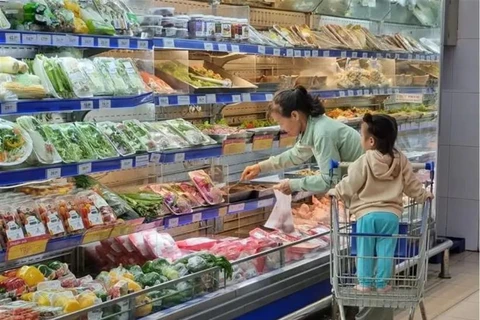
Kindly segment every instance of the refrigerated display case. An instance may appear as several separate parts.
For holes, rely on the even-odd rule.
[[[439,1],[422,1],[412,5],[381,0],[354,3],[311,1],[249,1],[245,3],[226,2],[129,0],[118,1],[34,0],[25,3],[19,0],[0,3],[0,105],[2,150],[0,177],[1,271],[41,264],[46,279],[50,261],[68,262],[71,275],[67,278],[78,288],[87,276],[114,269],[119,265],[140,264],[166,253],[156,246],[150,251],[131,242],[171,235],[177,243],[164,242],[175,248],[181,240],[203,237],[223,241],[247,241],[253,231],[265,224],[275,203],[272,186],[276,180],[314,174],[318,170],[313,163],[265,176],[251,184],[237,184],[243,168],[289,149],[296,141],[268,118],[268,106],[277,91],[301,84],[324,101],[329,116],[358,129],[364,112],[387,113],[395,117],[399,125],[398,147],[416,162],[430,162],[436,159],[438,86],[440,62],[440,40]],[[129,281],[115,287],[119,292],[89,296],[76,289],[74,297],[47,299],[37,290],[37,299],[25,295],[21,300],[35,300],[20,306],[0,306],[0,310],[21,307],[39,313],[74,319],[80,311],[96,318],[104,317],[162,319],[278,319],[330,294],[328,231],[312,236],[311,230],[319,226],[320,219],[305,227],[301,217],[296,214],[297,235],[274,234],[275,245],[243,251],[241,255],[227,256],[234,266],[234,280],[227,279],[218,268],[185,273],[181,278],[139,289]],[[304,192],[293,195],[295,209],[303,203],[314,206],[322,196]],[[170,257],[172,263],[186,253],[180,250]],[[184,284],[203,282],[199,291]],[[328,222],[328,210],[322,210],[322,222]],[[298,248],[314,247],[299,253]],[[125,245],[120,250],[115,241]]]

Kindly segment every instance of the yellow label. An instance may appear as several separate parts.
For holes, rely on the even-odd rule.
[[[228,211],[228,207],[226,206],[219,208],[219,216],[222,217],[226,215]]]
[[[223,143],[223,155],[230,155],[244,153],[246,150],[246,144],[245,140],[241,139],[228,139],[230,140],[225,140]]]
[[[135,232],[138,225],[142,224],[144,220],[144,218],[138,218],[140,219],[131,220],[124,223],[121,223],[114,226],[112,231],[109,237],[112,238],[124,235],[127,235]]]
[[[290,136],[286,134],[284,134],[280,136],[279,147],[282,148],[292,147],[295,145],[297,138],[296,136]]]
[[[30,256],[43,253],[45,252],[48,241],[48,237],[36,237],[33,239],[24,239],[17,241],[15,241],[8,245],[7,252],[7,260],[9,261],[19,259]]]
[[[261,150],[271,149],[273,145],[273,136],[271,135],[266,135],[262,136],[254,137],[253,142],[252,150],[256,151]]]
[[[86,231],[83,237],[82,244],[86,244],[99,241],[104,240],[109,238],[113,228],[113,226],[102,226],[104,227],[93,228]]]

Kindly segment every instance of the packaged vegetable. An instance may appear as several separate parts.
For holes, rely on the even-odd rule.
[[[97,156],[88,143],[86,139],[76,127],[73,123],[65,123],[61,124],[56,124],[44,125],[43,127],[49,138],[55,146],[64,162],[77,162],[97,159]]]
[[[140,77],[141,75],[143,81],[154,93],[169,94],[175,93],[176,91],[169,86],[166,82],[159,78],[154,75],[144,71],[140,71]]]
[[[25,238],[25,235],[22,227],[22,223],[20,218],[16,210],[12,207],[8,205],[4,204],[5,205],[0,205],[0,217],[1,221],[2,233],[5,237],[5,244],[9,241],[17,240]]]
[[[147,147],[146,145],[142,143],[141,139],[137,137],[135,133],[126,126],[125,124],[121,123],[117,123],[116,125],[116,129],[124,135],[128,140],[130,145],[134,148],[135,152],[138,152],[147,151]]]
[[[6,90],[17,96],[18,99],[42,99],[46,97],[47,93],[45,89],[42,85],[26,85],[16,82],[5,82],[0,85]]]
[[[76,194],[76,205],[77,209],[82,217],[85,226],[88,228],[98,225],[108,224],[112,223],[116,221],[116,217],[112,209],[108,205],[104,199],[99,196],[96,192],[92,191],[84,191]]]
[[[123,96],[132,94],[129,88],[123,79],[119,74],[115,58],[105,57],[94,57],[94,62],[100,72],[102,73],[103,77],[111,79],[112,83],[113,83],[114,95]]]
[[[188,192],[185,192],[180,186],[180,184],[171,184],[167,185],[168,189],[173,191],[177,194],[183,199],[187,201],[188,205],[193,209],[194,208],[200,207],[205,203],[204,199],[203,199],[200,194],[200,198],[203,200],[201,202],[193,195]]]
[[[120,155],[125,156],[134,154],[136,151],[134,147],[131,144],[125,133],[121,130],[118,129],[116,124],[109,121],[97,123],[97,126],[100,130],[110,141],[116,149]]]
[[[130,94],[137,95],[141,94],[146,92],[146,86],[139,74],[137,69],[133,62],[131,58],[120,58],[116,60],[118,73],[123,79],[129,88]]]
[[[12,57],[6,56],[4,57],[0,57],[0,73],[6,73],[15,75],[21,73],[25,73],[29,70],[27,64]]]
[[[88,6],[80,9],[80,17],[86,24],[88,28],[90,34],[105,35],[111,35],[111,36],[115,35],[115,30],[112,25],[104,20],[93,6]]]
[[[118,219],[130,220],[140,218],[140,217],[132,208],[128,203],[117,194],[106,187],[100,184],[95,186],[94,190],[105,200],[115,213]]]
[[[93,97],[93,92],[89,86],[89,80],[84,72],[81,68],[81,66],[78,60],[74,58],[70,57],[62,57],[58,59],[58,63],[64,75],[70,84],[72,90],[76,97],[83,98]]]
[[[121,197],[141,216],[147,218],[155,218],[163,216],[167,213],[168,209],[164,208],[164,202],[163,197],[159,195],[154,193],[141,192],[139,193],[134,193],[122,194]]]
[[[49,59],[41,54],[37,54],[34,59],[32,65],[34,74],[40,78],[42,85],[45,89],[48,95],[50,95],[56,98],[61,98],[59,94],[57,93],[55,88],[47,73],[46,68],[45,70],[44,63]],[[50,73],[52,73],[51,70]]]
[[[156,143],[160,150],[175,149],[185,148],[191,146],[188,142],[172,129],[164,122],[154,122],[152,123],[145,123],[146,128],[150,131],[150,133],[155,135],[154,139]]]
[[[18,270],[17,273],[17,277],[25,281],[26,284],[30,287],[34,287],[41,282],[45,281],[45,277],[44,276],[36,267],[30,266],[24,266]]]
[[[41,219],[38,211],[38,207],[35,201],[30,200],[19,203],[17,206],[17,212],[22,223],[25,229],[26,235],[28,237],[44,235],[46,234],[46,229]]]
[[[25,281],[15,276],[3,280],[0,284],[0,288],[4,289],[4,291],[9,292],[11,292],[18,296],[19,295],[23,294],[26,290],[25,285]]]
[[[210,177],[202,170],[196,170],[198,171],[189,172],[188,174],[190,178],[194,184],[206,201],[208,203],[212,205],[218,204],[223,202],[222,193],[220,189],[214,186],[213,182]]]
[[[167,185],[157,184],[152,184],[144,187],[143,190],[146,190],[154,192],[162,196],[165,204],[170,211],[174,214],[184,214],[191,213],[192,209],[188,202],[173,190],[169,189]]]
[[[43,222],[46,226],[49,234],[54,237],[61,236],[65,235],[64,223],[57,209],[56,202],[52,199],[47,199],[45,198],[37,200],[39,214]]]
[[[0,120],[0,166],[11,166],[20,164],[26,161],[32,152],[33,147],[31,139],[27,132],[18,125],[5,120]]]
[[[193,146],[198,145],[204,145],[217,144],[214,140],[204,134],[197,128],[189,122],[183,119],[177,119],[167,120],[166,123],[185,139],[188,142]]]
[[[41,265],[36,265],[36,267],[43,275],[46,279],[51,280],[55,279],[56,275],[55,271],[47,266],[45,265],[39,264]],[[37,290],[41,290],[42,289],[37,288]],[[44,283],[43,281],[42,283]],[[60,287],[60,284],[59,285]]]
[[[114,85],[110,77],[105,77],[100,71],[92,60],[86,59],[79,59],[78,62],[79,66],[85,73],[88,82],[88,86],[92,92],[94,96],[99,96],[114,95]]]
[[[94,124],[85,122],[76,122],[75,125],[80,131],[86,139],[93,150],[95,150],[98,155],[100,159],[112,158],[118,156],[117,152],[110,142],[97,128]]]
[[[64,99],[73,98],[76,96],[76,90],[80,94],[82,91],[81,81],[79,82],[74,78],[74,82],[70,80],[66,74],[67,71],[61,66],[59,58],[52,58],[42,57],[43,64],[42,66],[45,72],[45,73],[54,89],[53,93],[57,95],[55,97]],[[47,86],[42,80],[42,83],[46,88]],[[85,96],[92,96],[89,94]]]
[[[70,234],[79,233],[83,233],[85,227],[82,219],[80,215],[77,211],[77,208],[75,202],[75,197],[70,195],[66,196],[59,197],[56,201],[57,209],[63,220],[67,231]]]
[[[151,139],[148,131],[143,124],[139,121],[135,119],[131,120],[127,120],[123,121],[123,123],[131,133],[136,136],[138,140],[140,140],[143,146],[146,146],[147,151],[156,151],[157,149],[156,142]]]
[[[31,116],[22,116],[17,118],[17,122],[23,129],[27,131],[32,141],[34,154],[39,162],[46,164],[52,164],[61,162],[62,160],[55,147],[51,141],[48,137],[41,124],[35,117]]]

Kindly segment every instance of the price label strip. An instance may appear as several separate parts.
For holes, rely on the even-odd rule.
[[[46,249],[49,238],[48,234],[41,236],[12,241],[8,243],[7,250],[7,255],[6,257],[8,261],[15,260],[34,255],[44,253]]]
[[[102,226],[100,227],[95,227],[86,231],[84,235],[82,240],[82,244],[86,244],[90,243],[104,240],[109,238],[111,233],[113,229],[113,226]]]

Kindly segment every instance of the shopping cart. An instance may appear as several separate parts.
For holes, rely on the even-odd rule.
[[[402,309],[410,309],[409,319],[413,319],[417,305],[419,304],[423,320],[427,319],[423,302],[425,282],[427,278],[428,262],[428,253],[432,216],[432,208],[430,199],[423,206],[410,201],[408,212],[420,213],[406,216],[410,221],[400,228],[400,234],[385,235],[356,233],[356,221],[339,221],[339,208],[337,199],[332,196],[331,203],[331,262],[330,266],[333,302],[338,305],[340,319],[345,320],[345,306]],[[358,283],[357,267],[360,263],[376,266],[380,263],[392,267],[391,275],[383,281],[391,286],[391,290],[384,292],[379,292],[374,288],[367,292],[358,291],[355,287]],[[395,252],[393,257],[380,256],[376,253],[372,256],[357,257],[357,242],[361,239],[372,239],[396,242]],[[362,275],[362,282],[375,284],[376,280],[375,276],[367,277]],[[415,168],[423,168],[433,171],[433,164],[421,165],[415,164]],[[338,168],[339,164],[332,162],[330,174],[333,183],[333,168]],[[433,182],[433,173],[429,175]],[[345,162],[342,166],[349,166]],[[335,311],[334,317],[338,316]]]

